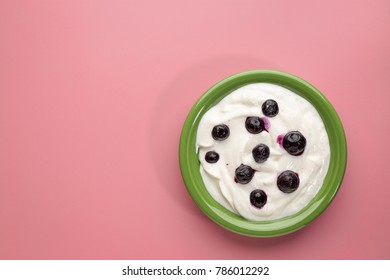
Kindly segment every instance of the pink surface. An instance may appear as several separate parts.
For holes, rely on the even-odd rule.
[[[87,1],[0,1],[0,259],[390,259],[390,188],[388,183],[390,99],[390,1],[190,1]],[[240,236],[222,229],[203,215],[188,195],[181,178],[178,162],[178,143],[182,125],[191,106],[207,88],[225,77],[241,70],[271,68],[289,72],[308,80],[325,94],[339,113],[346,131],[349,151],[347,171],[343,185],[330,207],[311,225],[291,235],[269,239],[256,239]]]

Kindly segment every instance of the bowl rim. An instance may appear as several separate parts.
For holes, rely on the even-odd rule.
[[[299,230],[314,220],[329,206],[339,189],[344,177],[347,163],[347,146],[345,132],[337,112],[325,96],[315,87],[301,78],[286,72],[275,70],[264,69],[262,70],[249,70],[232,75],[218,82],[206,91],[197,101],[190,110],[182,128],[179,147],[179,160],[182,177],[186,187],[191,197],[204,214],[219,225],[238,234],[255,237],[270,237],[284,235]],[[316,196],[300,211],[292,215],[274,220],[257,222],[248,220],[226,209],[211,197],[204,184],[199,170],[200,166],[196,146],[196,138],[197,130],[200,120],[204,113],[233,91],[238,88],[251,83],[262,83],[262,82],[275,84],[289,89],[310,102],[317,110],[323,121],[328,135],[330,147],[330,156],[329,167],[322,186]]]

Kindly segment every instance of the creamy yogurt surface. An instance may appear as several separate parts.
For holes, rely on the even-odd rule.
[[[306,100],[288,89],[277,85],[266,83],[253,83],[239,88],[228,95],[205,113],[200,122],[197,133],[197,146],[200,163],[200,172],[205,185],[212,197],[224,207],[248,220],[257,221],[273,220],[291,215],[300,211],[311,201],[318,192],[322,185],[328,169],[330,156],[329,140],[322,120],[314,106]],[[280,143],[280,139],[290,131],[299,131],[307,140],[305,150],[301,155],[295,156],[288,153]],[[290,170],[299,175],[299,187],[291,193],[284,193],[278,188],[277,183],[278,176],[285,170]],[[253,177],[249,183],[243,184],[235,182],[235,171],[241,164],[249,166],[255,170]],[[267,129],[257,134],[249,133],[245,126],[246,118],[256,116],[263,120]],[[269,156],[265,162],[257,163],[252,154],[252,149],[258,144],[266,144],[269,148]],[[267,200],[264,206],[260,209],[253,206],[250,201],[250,193],[255,190],[261,190],[267,195]],[[229,137],[223,141],[215,140],[212,136],[212,131],[215,125],[226,124],[230,131]],[[273,117],[266,117],[262,111],[262,104],[269,99],[275,100],[279,108],[278,114]],[[205,160],[205,154],[210,151],[215,151],[219,156],[218,162],[210,163]]]

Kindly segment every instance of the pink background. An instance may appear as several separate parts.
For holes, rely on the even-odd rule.
[[[0,0],[0,259],[390,259],[389,123],[390,119],[390,1],[281,1],[275,0],[245,1],[85,1],[8,1]],[[302,77],[318,87],[328,98],[339,113],[346,131],[349,151],[346,176],[340,191],[327,211],[309,226],[291,235],[269,239],[256,239],[240,236],[222,229],[203,215],[189,196],[181,179],[178,162],[178,143],[182,125],[191,106],[207,88],[225,77],[240,71],[264,68],[283,70]]]

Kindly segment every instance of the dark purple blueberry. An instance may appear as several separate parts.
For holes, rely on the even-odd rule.
[[[235,182],[242,184],[246,184],[250,182],[254,176],[255,170],[250,167],[251,166],[241,164],[235,171]]]
[[[259,144],[253,148],[252,153],[254,159],[257,163],[261,163],[265,162],[268,158],[270,154],[270,150],[268,146],[264,144]]]
[[[298,131],[290,131],[284,136],[283,141],[283,146],[286,151],[290,154],[294,156],[298,156],[302,154],[304,152],[306,145],[306,138]]]
[[[217,152],[213,151],[209,151],[205,154],[205,158],[206,162],[210,163],[214,163],[218,162],[219,158],[219,154]]]
[[[278,114],[279,110],[277,102],[275,100],[269,99],[270,100],[266,100],[262,105],[262,111],[265,116],[272,117],[276,116]]]
[[[267,197],[266,193],[262,190],[258,189],[254,190],[250,193],[250,203],[255,207],[259,209],[260,209],[265,205],[267,201]]]
[[[264,129],[264,122],[261,118],[252,116],[253,117],[247,117],[245,124],[247,131],[253,134],[257,134],[262,132]]]
[[[226,139],[229,137],[230,133],[229,127],[227,125],[223,124],[215,125],[212,131],[212,135],[213,139],[221,141]]]
[[[290,170],[285,170],[287,171],[284,171],[278,176],[277,181],[277,185],[280,190],[284,193],[291,193],[295,191],[299,186],[300,181],[299,178],[298,174]]]

